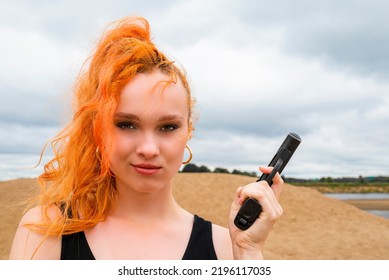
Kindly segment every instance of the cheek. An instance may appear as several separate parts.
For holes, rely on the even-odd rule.
[[[178,138],[173,141],[166,141],[165,146],[164,144],[166,154],[168,155],[170,161],[180,165],[183,160],[184,153],[187,140],[186,136],[179,136]]]
[[[114,164],[119,161],[123,158],[125,158],[131,148],[130,142],[126,140],[126,138],[117,133],[114,133],[112,144],[112,148],[111,152],[110,159],[111,164]]]

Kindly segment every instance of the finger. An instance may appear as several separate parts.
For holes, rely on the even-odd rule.
[[[247,197],[251,197],[256,199],[262,207],[262,210],[259,217],[259,221],[256,221],[257,226],[254,227],[255,231],[259,230],[259,228],[263,226],[267,227],[274,223],[282,214],[282,209],[276,198],[274,193],[271,188],[264,182],[254,187],[253,185],[246,186],[242,191],[242,196],[243,198]]]
[[[277,199],[278,201],[280,197],[284,187],[284,181],[280,175],[281,174],[277,173],[273,180],[273,182],[272,189]]]
[[[259,201],[262,206],[263,211],[262,211],[261,215],[263,216],[267,216],[268,218],[267,219],[273,220],[277,220],[279,216],[281,216],[283,212],[283,210],[280,204],[279,203],[275,193],[272,187],[269,187],[267,183],[265,182],[264,182],[254,190],[247,190],[247,194],[245,189],[244,191],[243,189],[244,194],[255,198]],[[274,188],[276,186],[281,186],[279,185],[274,185],[273,183]]]
[[[238,187],[236,191],[236,194],[239,198],[241,195],[241,193],[243,189],[242,185],[241,187]]]
[[[242,188],[237,189],[237,194],[241,195],[238,198],[238,204],[241,205],[246,199],[250,197],[255,199],[264,207],[270,211],[273,209],[277,209],[274,211],[279,212],[281,208],[278,202],[275,191],[269,186],[266,181],[257,182],[251,183]],[[273,186],[276,187],[276,185]]]
[[[269,188],[268,184],[264,181],[260,181],[262,182],[254,182],[247,185],[242,188],[240,194],[239,200],[241,204],[248,198],[253,198],[259,201],[260,201],[265,197],[264,190],[266,187]]]
[[[242,195],[243,187],[238,187],[236,191],[235,197],[235,201],[236,200],[238,204],[242,204],[242,198],[241,200]]]
[[[272,202],[273,203],[277,203],[277,200],[273,191],[269,186],[266,181],[260,181],[262,182],[257,182],[247,185],[243,188],[241,192],[240,203],[242,203],[248,198],[253,198],[257,200],[262,206],[262,201],[268,200]]]
[[[256,199],[262,207],[262,211],[258,220],[253,224],[253,229],[248,231],[247,233],[252,232],[250,233],[262,231],[270,226],[279,219],[283,212],[281,207],[278,202],[273,191],[269,186],[266,181],[262,181],[249,184],[239,190],[241,195],[240,198],[242,202],[249,197]],[[233,211],[233,215],[235,218],[236,213]],[[233,209],[237,211],[239,209]]]
[[[243,203],[242,196],[243,187],[238,187],[235,193],[235,195],[232,202],[230,210],[230,216],[232,217],[232,221],[241,207]]]
[[[283,211],[281,206],[274,192],[271,192],[269,196],[267,197],[269,202],[269,207],[267,211],[270,215],[270,216],[275,218],[279,217],[282,213]]]
[[[268,166],[260,166],[259,169],[262,173],[268,174],[271,173],[271,172],[273,168],[274,167]]]
[[[283,190],[283,187],[284,181],[279,173],[277,172],[274,177],[272,181],[273,181],[272,188],[275,194],[277,199],[279,199],[281,194]],[[265,167],[261,166],[260,168],[259,166],[259,170],[264,173],[267,174],[271,173],[271,172],[273,169],[273,167],[269,166]]]
[[[260,168],[259,166],[259,169],[262,173],[269,174],[272,172],[274,167],[270,166],[264,167],[265,166],[261,166]],[[274,177],[272,181],[276,184],[280,184],[284,183],[284,182],[280,174],[277,172]]]
[[[274,177],[272,187],[264,188],[270,192],[265,192],[265,194],[268,194],[267,197],[271,203],[271,205],[269,209],[275,209],[276,213],[282,213],[283,211],[281,206],[278,201],[283,190],[284,181],[283,180],[279,173],[277,172]],[[260,169],[259,170],[266,174],[268,174],[272,172],[273,171],[273,167],[269,166],[265,167],[266,166],[262,166],[258,168]]]
[[[279,204],[274,192],[272,188],[269,187],[266,191],[265,189],[266,200],[264,201],[269,203],[267,204],[269,205],[264,205],[264,211],[266,212],[270,212],[274,211],[275,208],[277,213],[278,206]],[[266,206],[266,209],[265,207]]]

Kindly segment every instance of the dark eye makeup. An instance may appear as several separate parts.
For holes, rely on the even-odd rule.
[[[179,128],[179,125],[173,124],[167,124],[163,125],[160,129],[161,131],[166,132],[170,132],[175,130]]]
[[[134,123],[126,121],[127,122],[119,121],[117,122],[115,122],[115,126],[121,129],[135,129],[136,127],[136,125]]]

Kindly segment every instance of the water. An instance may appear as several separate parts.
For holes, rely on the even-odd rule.
[[[375,199],[379,200],[380,199],[389,200],[389,193],[326,193],[325,195],[329,197],[335,198],[341,200],[346,200],[371,199]],[[389,210],[364,210],[372,214],[383,217],[389,219]]]
[[[355,199],[382,199],[389,200],[389,193],[326,193],[325,195],[329,197],[332,197],[340,200]]]
[[[368,212],[375,215],[383,217],[389,219],[389,210],[365,210]]]

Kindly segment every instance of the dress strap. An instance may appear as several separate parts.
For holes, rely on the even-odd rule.
[[[61,260],[96,260],[90,248],[85,235],[84,231],[79,232],[67,235],[63,235],[62,237]]]
[[[212,223],[194,214],[194,222],[193,227],[188,245],[182,259],[185,260],[217,260],[217,256],[214,248],[212,236]]]

